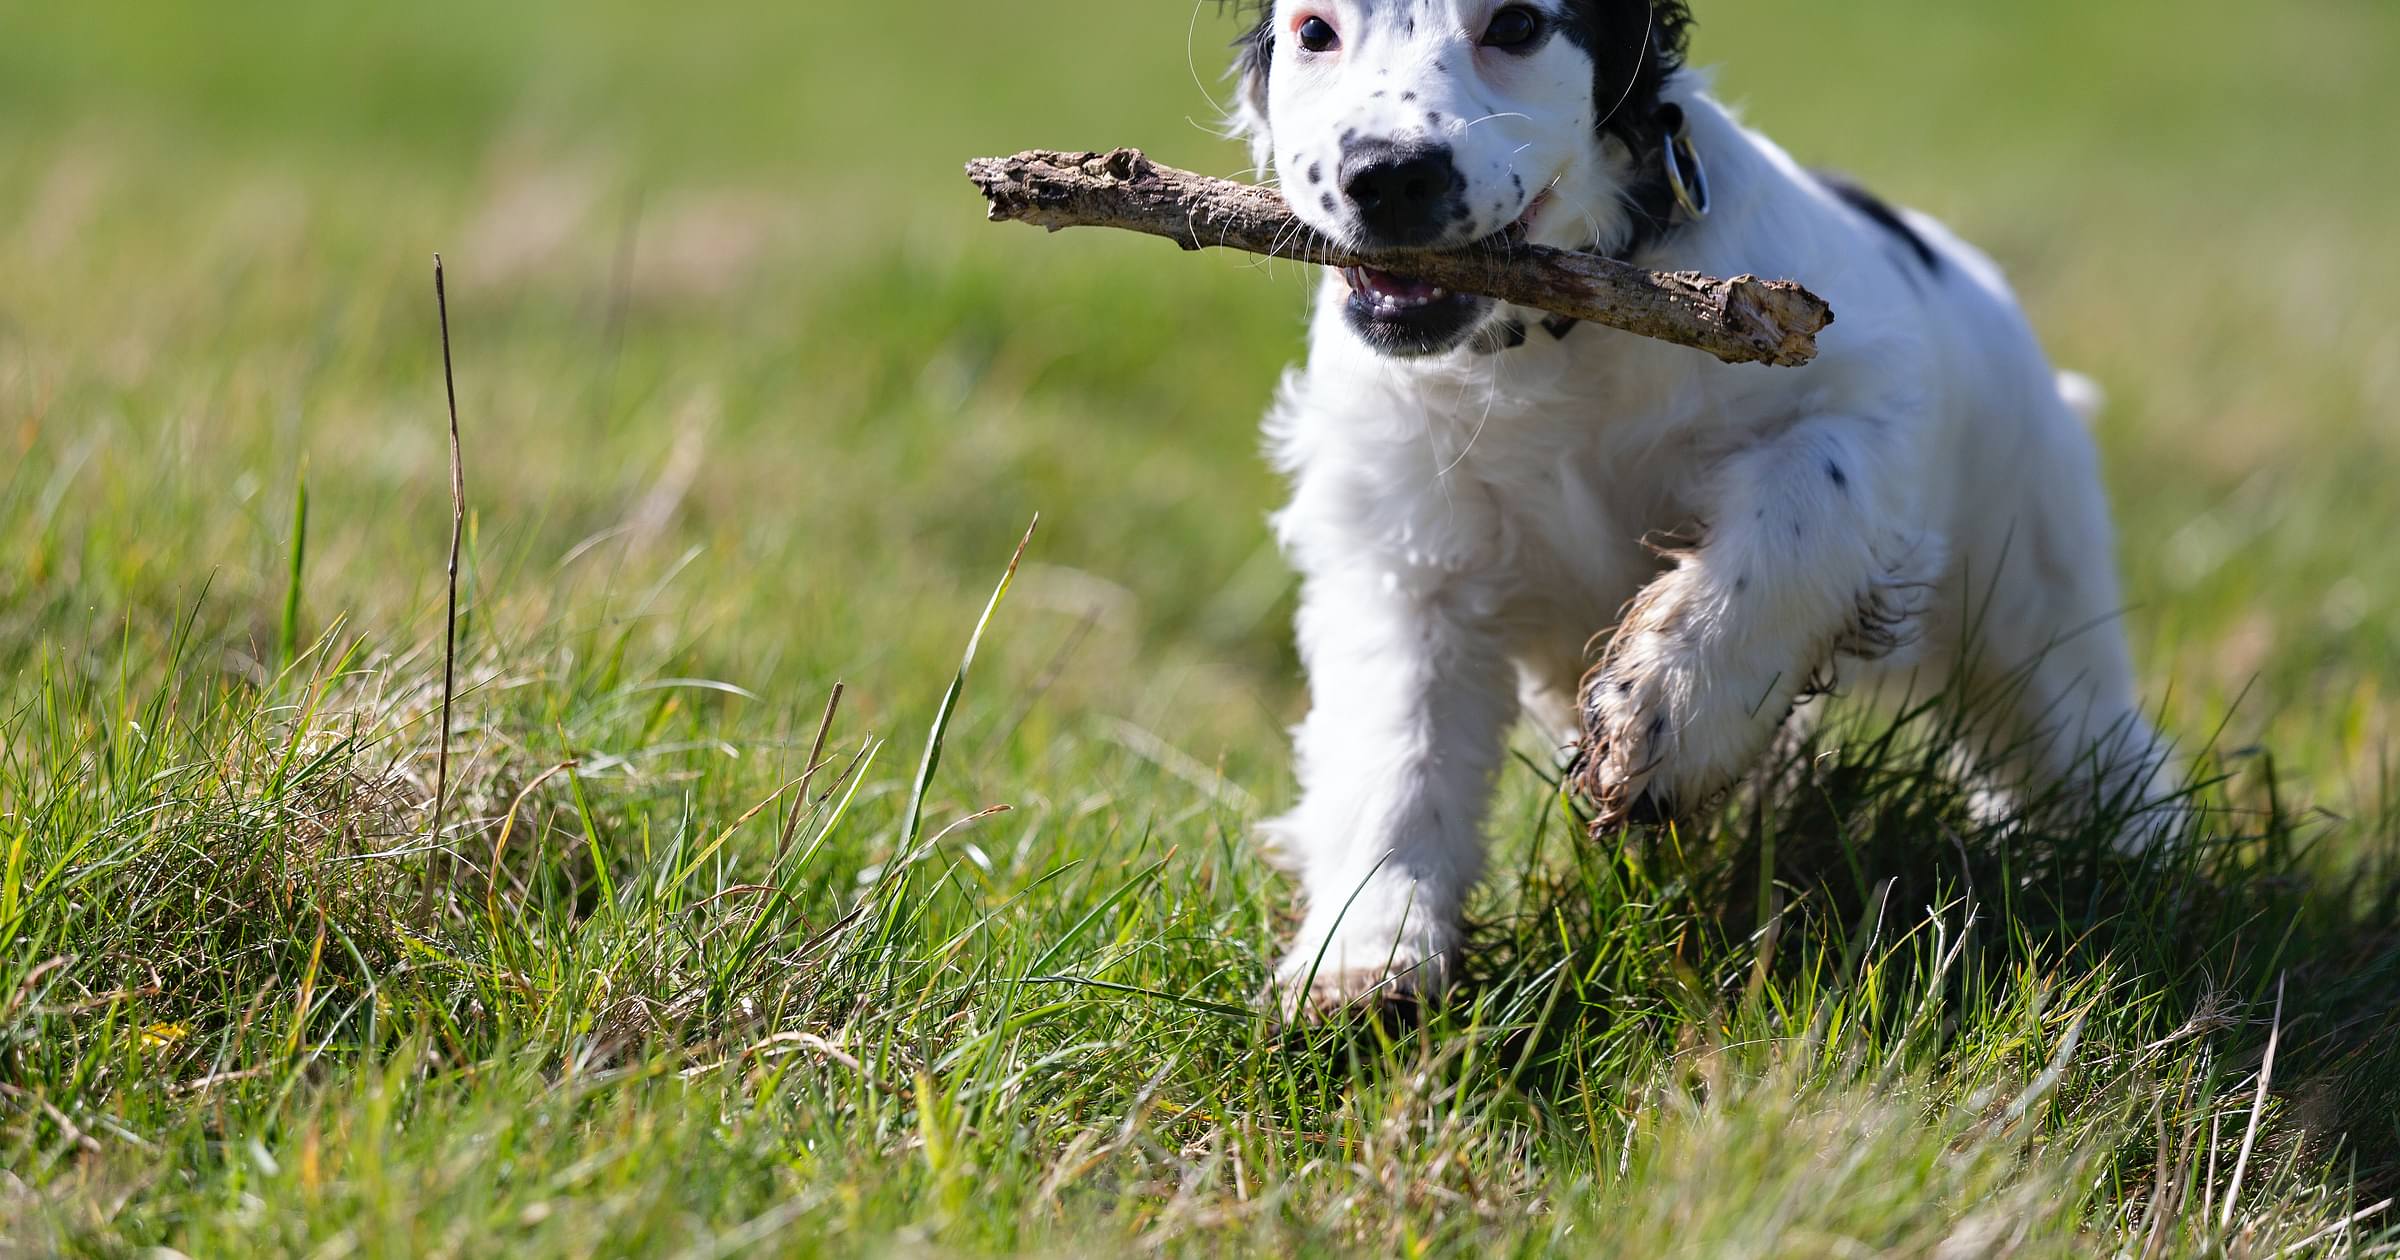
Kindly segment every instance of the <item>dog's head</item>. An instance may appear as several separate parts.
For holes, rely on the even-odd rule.
[[[1523,240],[1566,248],[1614,247],[1632,233],[1629,182],[1658,153],[1659,94],[1668,76],[1682,64],[1690,18],[1682,0],[1259,0],[1258,22],[1239,44],[1236,122],[1263,168],[1272,166],[1294,211],[1321,234],[1360,250],[1438,249]],[[1493,315],[1494,304],[1363,267],[1349,271],[1348,321],[1368,344],[1394,357],[1441,353],[1468,341]]]

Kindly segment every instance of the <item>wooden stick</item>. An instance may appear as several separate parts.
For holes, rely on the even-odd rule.
[[[1817,355],[1815,335],[1834,320],[1829,304],[1796,283],[1748,276],[1720,280],[1695,273],[1656,273],[1595,255],[1527,245],[1505,252],[1413,252],[1366,255],[1321,237],[1295,217],[1277,191],[1157,165],[1136,149],[1118,149],[1108,153],[1035,151],[968,162],[967,175],[987,197],[991,221],[1022,221],[1054,231],[1081,226],[1118,228],[1164,237],[1189,250],[1220,247],[1332,267],[1369,266],[1456,291],[1472,293],[1705,351],[1728,363],[1807,364]]]

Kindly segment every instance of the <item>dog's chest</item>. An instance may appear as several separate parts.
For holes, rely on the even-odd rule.
[[[1660,566],[1650,544],[1687,526],[1694,512],[1695,495],[1708,465],[1703,426],[1629,405],[1632,400],[1595,394],[1523,405],[1472,419],[1482,431],[1466,440],[1442,477],[1440,518],[1469,535],[1450,540],[1461,553],[1478,557],[1474,572],[1507,603],[1537,617],[1550,612],[1578,620],[1608,615]],[[1458,511],[1455,505],[1472,501],[1481,511]]]
[[[1332,332],[1321,336],[1304,381],[1269,420],[1275,455],[1295,477],[1295,498],[1281,525],[1305,567],[1333,570],[1371,564],[1402,584],[1512,611],[1510,621],[1568,620],[1587,636],[1659,569],[1651,542],[1691,525],[1711,469],[1745,429],[1760,400],[1731,391],[1729,378],[1694,370],[1637,339],[1605,340],[1589,329],[1563,342],[1539,339],[1502,357],[1467,356],[1397,371]]]

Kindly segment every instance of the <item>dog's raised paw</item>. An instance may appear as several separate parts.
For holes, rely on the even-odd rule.
[[[1608,829],[1626,824],[1662,821],[1674,813],[1661,773],[1674,732],[1662,688],[1635,675],[1602,670],[1586,683],[1581,706],[1585,742],[1576,759],[1575,786],[1593,810],[1595,828]]]

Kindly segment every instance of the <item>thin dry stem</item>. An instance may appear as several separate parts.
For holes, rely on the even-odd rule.
[[[442,825],[446,809],[453,708],[455,693],[458,610],[458,586],[465,503],[464,471],[451,338],[447,310],[445,272],[440,254],[434,255],[434,279],[447,400],[450,483],[452,512],[446,570],[446,602],[442,692],[440,701],[435,792],[428,837],[430,847],[441,847]],[[432,911],[436,858],[428,857],[423,910]]]
[[[786,816],[779,834],[776,855],[779,864],[787,852],[794,837],[814,776],[822,766],[823,752],[845,690],[845,684],[836,681],[830,693],[796,790],[788,804]]]

